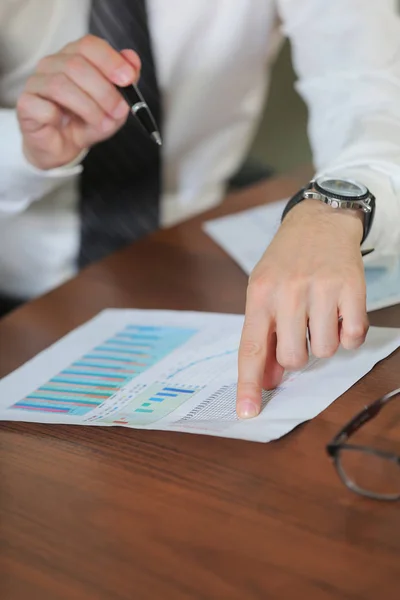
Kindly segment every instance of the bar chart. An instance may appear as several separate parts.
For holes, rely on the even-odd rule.
[[[134,325],[129,325],[89,351],[26,397],[12,406],[13,409],[79,416],[83,416],[107,401],[131,381],[188,341],[198,330],[170,327],[158,327]]]
[[[178,385],[174,386],[163,383],[155,383],[147,388],[137,395],[119,411],[118,416],[113,416],[108,419],[103,419],[103,422],[108,422],[114,425],[129,425],[134,426],[151,424],[165,417],[184,403],[193,397],[201,388],[200,386]]]

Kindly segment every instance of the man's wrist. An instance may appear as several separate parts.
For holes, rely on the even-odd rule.
[[[361,210],[355,209],[338,210],[327,205],[317,200],[306,199],[294,206],[286,215],[283,223],[292,223],[296,221],[303,226],[307,222],[318,222],[322,227],[324,223],[334,225],[342,230],[345,229],[360,242],[363,238],[364,222],[364,214]]]
[[[334,176],[319,176],[310,181],[308,185],[297,192],[287,203],[282,216],[282,222],[287,219],[289,214],[299,216],[299,211],[294,209],[301,205],[304,209],[306,215],[308,211],[307,206],[316,205],[311,214],[331,215],[337,223],[342,223],[342,226],[358,232],[361,223],[362,228],[361,243],[365,241],[371,228],[375,212],[375,197],[365,185],[351,178],[342,178]],[[346,216],[343,222],[343,215]]]

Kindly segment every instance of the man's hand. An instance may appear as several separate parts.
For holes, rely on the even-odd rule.
[[[280,384],[284,370],[297,370],[304,366],[308,360],[307,337],[307,326],[310,333],[312,354],[320,358],[332,357],[340,344],[347,349],[355,349],[364,342],[368,328],[366,308],[366,288],[360,246],[363,230],[360,212],[333,209],[313,200],[303,201],[289,212],[270,246],[251,275],[248,288],[245,322],[239,352],[239,374],[237,408],[239,416],[247,418],[256,416],[260,410],[262,389],[272,389]],[[342,317],[342,323],[338,323],[338,317]]]
[[[17,113],[23,137],[24,156],[36,167],[42,169],[50,169],[68,164],[76,158],[85,149],[113,135],[125,122],[129,113],[129,107],[113,85],[126,86],[137,81],[141,66],[139,57],[131,49],[118,53],[102,39],[89,35],[73,43],[69,44],[58,53],[41,60],[34,75],[29,78],[17,104]]]

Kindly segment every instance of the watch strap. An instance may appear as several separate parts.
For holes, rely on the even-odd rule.
[[[284,219],[290,211],[293,208],[304,200],[304,192],[311,188],[308,186],[301,188],[295,195],[290,198],[285,207],[281,217],[281,223],[282,223]]]

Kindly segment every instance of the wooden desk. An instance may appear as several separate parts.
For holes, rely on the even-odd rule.
[[[277,442],[266,445],[185,434],[128,430],[18,424],[0,425],[0,600],[181,600],[185,599],[290,600],[297,598],[311,600],[398,600],[400,581],[400,505],[367,501],[345,490],[325,454],[325,445],[342,424],[370,400],[399,385],[400,353],[383,363],[318,418]],[[201,232],[199,219],[182,226],[160,233],[92,267],[65,286],[15,312],[0,323],[0,375],[6,374],[105,307],[134,307],[243,312],[246,277],[236,265]],[[231,199],[214,215],[286,196],[298,188],[297,180],[276,180]],[[399,307],[373,316],[374,323],[400,325]]]

